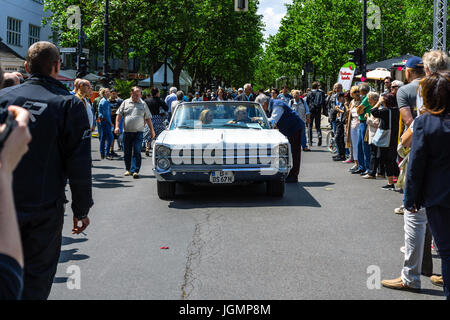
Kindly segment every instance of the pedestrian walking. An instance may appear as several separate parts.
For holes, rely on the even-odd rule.
[[[123,99],[120,98],[116,89],[112,87],[111,91],[111,95],[109,99],[110,104],[111,108],[111,122],[113,125],[116,123],[117,111],[123,102]],[[114,132],[110,151],[110,155],[113,157],[118,157],[119,155],[114,151],[115,147],[115,143],[116,139],[119,143],[120,134],[115,134]]]
[[[111,94],[110,89],[105,89],[103,92],[103,97],[100,101],[98,108],[98,117],[99,121],[98,123],[100,143],[100,151],[101,159],[106,159],[113,160],[111,153],[111,147],[113,139],[114,139],[113,134],[114,125],[111,121],[111,104],[109,101]]]
[[[138,179],[141,166],[142,158],[141,154],[142,150],[143,137],[145,122],[149,126],[151,134],[151,138],[155,138],[155,133],[151,119],[152,117],[146,103],[141,99],[142,95],[141,89],[138,87],[133,87],[131,93],[131,97],[125,100],[119,108],[117,112],[115,134],[121,133],[120,132],[119,124],[123,117],[124,121],[124,158],[126,170],[125,176],[133,176],[133,178]]]
[[[61,249],[62,233],[66,199],[65,195],[66,181],[68,181],[72,195],[73,233],[78,234],[85,230],[90,223],[88,213],[93,204],[92,193],[90,126],[84,105],[77,97],[73,96],[57,78],[61,65],[59,49],[50,42],[36,42],[29,48],[24,68],[32,76],[22,85],[0,90],[0,107],[4,108],[11,105],[17,105],[33,111],[29,126],[32,137],[29,149],[14,172],[13,179],[14,196],[24,253],[25,269],[23,299],[44,300],[48,298],[56,271]]]
[[[312,90],[307,96],[306,100],[309,107],[310,115],[311,122],[309,126],[309,142],[311,147],[313,144],[313,126],[315,126],[317,132],[318,140],[318,146],[322,145],[321,117],[325,104],[325,95],[323,91],[319,90],[320,86],[319,82],[314,82],[312,85]]]
[[[160,92],[158,88],[155,87],[151,89],[151,98],[145,100],[145,104],[146,103],[152,117],[151,119],[155,133],[155,137],[152,139],[156,140],[160,133],[164,131],[166,127],[167,116],[169,108],[165,103],[160,97]],[[149,144],[146,149],[146,153],[149,157],[150,146]],[[147,125],[148,130],[150,131]]]

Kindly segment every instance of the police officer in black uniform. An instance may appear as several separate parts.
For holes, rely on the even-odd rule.
[[[88,213],[93,204],[92,193],[90,128],[87,113],[81,101],[70,93],[56,78],[59,72],[61,62],[58,48],[49,42],[37,42],[30,47],[26,59],[25,68],[32,76],[24,84],[0,90],[0,109],[13,105],[22,106],[30,112],[29,127],[32,137],[28,152],[23,158],[14,172],[13,188],[24,253],[25,270],[23,299],[42,300],[48,298],[56,271],[61,248],[63,220],[64,220],[65,186],[69,182],[72,195],[73,227],[73,234],[81,233],[89,224]]]

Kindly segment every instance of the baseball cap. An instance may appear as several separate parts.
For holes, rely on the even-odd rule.
[[[418,68],[422,68],[424,67],[423,62],[421,58],[416,56],[412,56],[414,57],[409,58],[406,63],[405,66],[407,68],[417,69]]]

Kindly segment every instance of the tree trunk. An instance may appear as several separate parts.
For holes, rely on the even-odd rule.
[[[128,44],[125,40],[122,44],[123,48],[122,50],[123,68],[123,76],[124,80],[128,80],[129,74],[129,51]]]
[[[174,70],[173,71],[173,86],[179,89],[180,91],[180,76],[182,69],[183,68],[179,66],[175,66]]]

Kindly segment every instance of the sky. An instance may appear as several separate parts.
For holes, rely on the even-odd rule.
[[[266,26],[265,28],[264,37],[267,39],[269,35],[275,35],[280,27],[281,19],[285,16],[286,12],[286,8],[283,4],[291,4],[293,0],[260,0],[260,4],[258,13],[264,16],[263,20]]]

